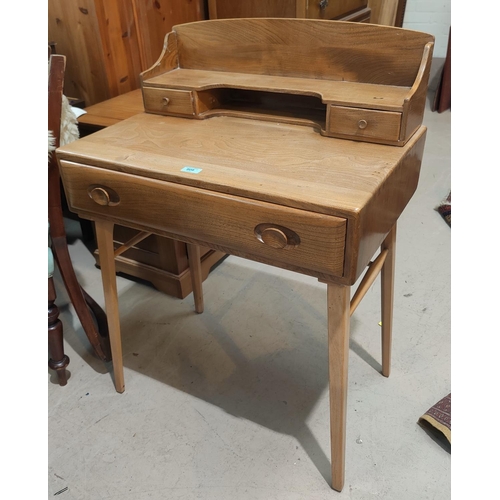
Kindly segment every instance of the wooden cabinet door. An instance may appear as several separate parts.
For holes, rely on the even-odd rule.
[[[367,7],[368,0],[310,0],[304,4],[306,4],[306,12],[304,17],[312,19],[339,19]]]
[[[243,2],[236,2],[232,0],[208,0],[209,14],[209,19],[220,19],[254,17],[304,18],[317,19],[331,19],[369,22],[370,10],[367,5],[368,0],[247,0]]]

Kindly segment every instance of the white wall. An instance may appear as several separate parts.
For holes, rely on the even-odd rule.
[[[449,32],[451,24],[451,0],[407,0],[406,8],[404,18],[403,28],[429,33],[435,36],[435,44],[433,56],[436,58],[444,58],[446,55]]]

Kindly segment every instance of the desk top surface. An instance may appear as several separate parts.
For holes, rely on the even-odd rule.
[[[404,148],[323,137],[315,130],[308,127],[231,117],[215,117],[201,121],[141,113],[58,149],[58,158],[153,179],[171,182],[327,214],[354,216],[364,207],[403,158],[413,154],[414,147],[425,134],[426,128],[420,127]],[[186,167],[201,169],[198,173],[181,171]]]

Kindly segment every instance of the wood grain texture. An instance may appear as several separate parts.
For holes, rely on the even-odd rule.
[[[346,256],[342,280],[352,284],[363,271],[416,189],[424,146],[426,129],[422,126],[404,147],[396,147],[326,138],[306,127],[225,117],[202,121],[160,116],[143,113],[58,149],[58,159],[97,167],[96,178],[101,180],[115,172],[158,181],[171,183],[180,189],[182,185],[214,192],[340,218],[347,219]],[[201,168],[201,172],[195,175],[181,170],[186,166]],[[93,203],[86,192],[80,197]],[[60,163],[65,182],[66,166]],[[89,204],[78,208],[91,210]],[[95,204],[99,211],[110,207],[99,207]],[[186,234],[186,238],[196,239]]]
[[[56,43],[56,52],[67,56],[67,63],[65,83],[65,95],[79,97],[89,104],[107,99],[112,96],[107,82],[105,53],[100,37],[100,32],[94,0],[48,0],[48,38]]]
[[[204,311],[203,288],[203,284],[200,247],[197,245],[191,244],[187,244],[187,250],[190,268],[194,303],[196,312],[200,314]]]
[[[87,105],[92,105],[140,87],[139,74],[152,66],[161,53],[166,33],[170,32],[174,25],[206,19],[203,0],[100,0],[48,0],[48,28],[49,39],[55,42],[56,52],[67,56],[68,60],[67,78],[65,90],[66,95],[83,99]]]
[[[205,21],[173,27],[178,36],[179,64],[180,68],[210,70],[293,77],[314,78],[402,86],[412,86],[416,77],[425,43],[433,40],[432,35],[389,27],[377,26],[368,24],[298,19],[233,19]]]
[[[241,116],[247,118],[313,126],[325,136],[403,146],[422,123],[433,47],[433,35],[395,28],[358,23],[304,19],[257,18],[213,20],[176,26],[168,36],[162,56],[152,68],[140,75],[146,112],[169,115],[189,115],[202,120],[214,116]],[[191,92],[175,98],[175,92]]]
[[[381,334],[382,346],[382,374],[386,377],[390,376],[391,364],[392,340],[393,314],[394,290],[395,258],[396,254],[396,242],[397,226],[395,224],[381,245],[381,252],[387,252],[387,257],[381,272],[381,290],[382,330]]]
[[[202,20],[206,19],[207,15],[205,11],[205,2],[201,0],[133,0],[133,5],[138,33],[142,67],[143,70],[152,66],[159,57],[162,51],[165,37],[165,35],[171,31],[173,26],[184,23]]]
[[[113,223],[109,221],[99,220],[95,222],[96,235],[101,255],[101,268],[106,312],[108,320],[109,335],[113,364],[114,383],[117,392],[122,393],[125,389],[123,367],[123,359],[121,337],[119,308],[117,292],[113,239]]]
[[[243,2],[239,1],[223,0],[208,0],[209,19],[247,18],[271,17],[286,18],[294,18],[297,14],[297,4],[296,0],[247,0]],[[305,2],[302,2],[304,10],[303,15],[305,12]],[[299,17],[305,17],[304,15]]]
[[[320,5],[320,0],[248,0],[244,1],[224,0],[208,0],[209,12],[209,19],[248,18],[260,18],[264,17],[285,18],[335,19],[343,19],[353,13],[367,8],[367,0],[331,0],[323,9]]]
[[[349,307],[350,287],[329,283],[327,287],[328,332],[329,382],[330,410],[331,460],[332,478],[332,488],[338,491],[342,491],[344,485],[345,469],[346,421],[347,398],[350,319]]]
[[[66,194],[72,208],[84,212],[92,212],[101,217],[116,221],[120,220],[124,225],[135,224],[153,224],[154,228],[171,232],[179,238],[201,238],[208,244],[214,244],[227,249],[228,253],[254,255],[271,263],[282,262],[336,275],[342,275],[344,259],[345,219],[322,215],[193,188],[151,180],[141,179],[128,174],[106,171],[62,161]],[[262,243],[253,232],[257,225],[270,222],[286,227],[300,236],[300,244],[290,250],[277,249]],[[96,204],[87,194],[95,179],[120,194],[120,203],[113,207]]]
[[[376,24],[390,26],[396,26],[396,14],[399,0],[368,0],[368,5],[371,10],[371,23]]]
[[[79,127],[83,130],[92,132],[117,123],[136,114],[144,112],[144,107],[141,89],[136,89],[127,93],[93,105],[85,108],[86,113],[82,115],[78,118]]]
[[[381,84],[359,83],[354,84],[344,81],[328,80],[270,75],[260,75],[257,80],[255,75],[235,72],[226,72],[178,68],[173,71],[162,73],[155,77],[149,79],[143,84],[148,87],[155,87],[202,91],[207,89],[228,87],[242,89],[260,89],[277,93],[302,94],[319,97],[324,102],[341,105],[357,103],[356,105],[376,109],[402,111],[404,100],[412,86],[389,86]]]

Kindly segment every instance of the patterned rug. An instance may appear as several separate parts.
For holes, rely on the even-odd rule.
[[[451,227],[451,189],[447,197],[436,207],[435,208],[440,214],[450,227]]]
[[[446,438],[451,446],[451,393],[450,393],[435,404],[423,415],[419,419],[419,424],[430,424],[434,429],[438,431]]]

